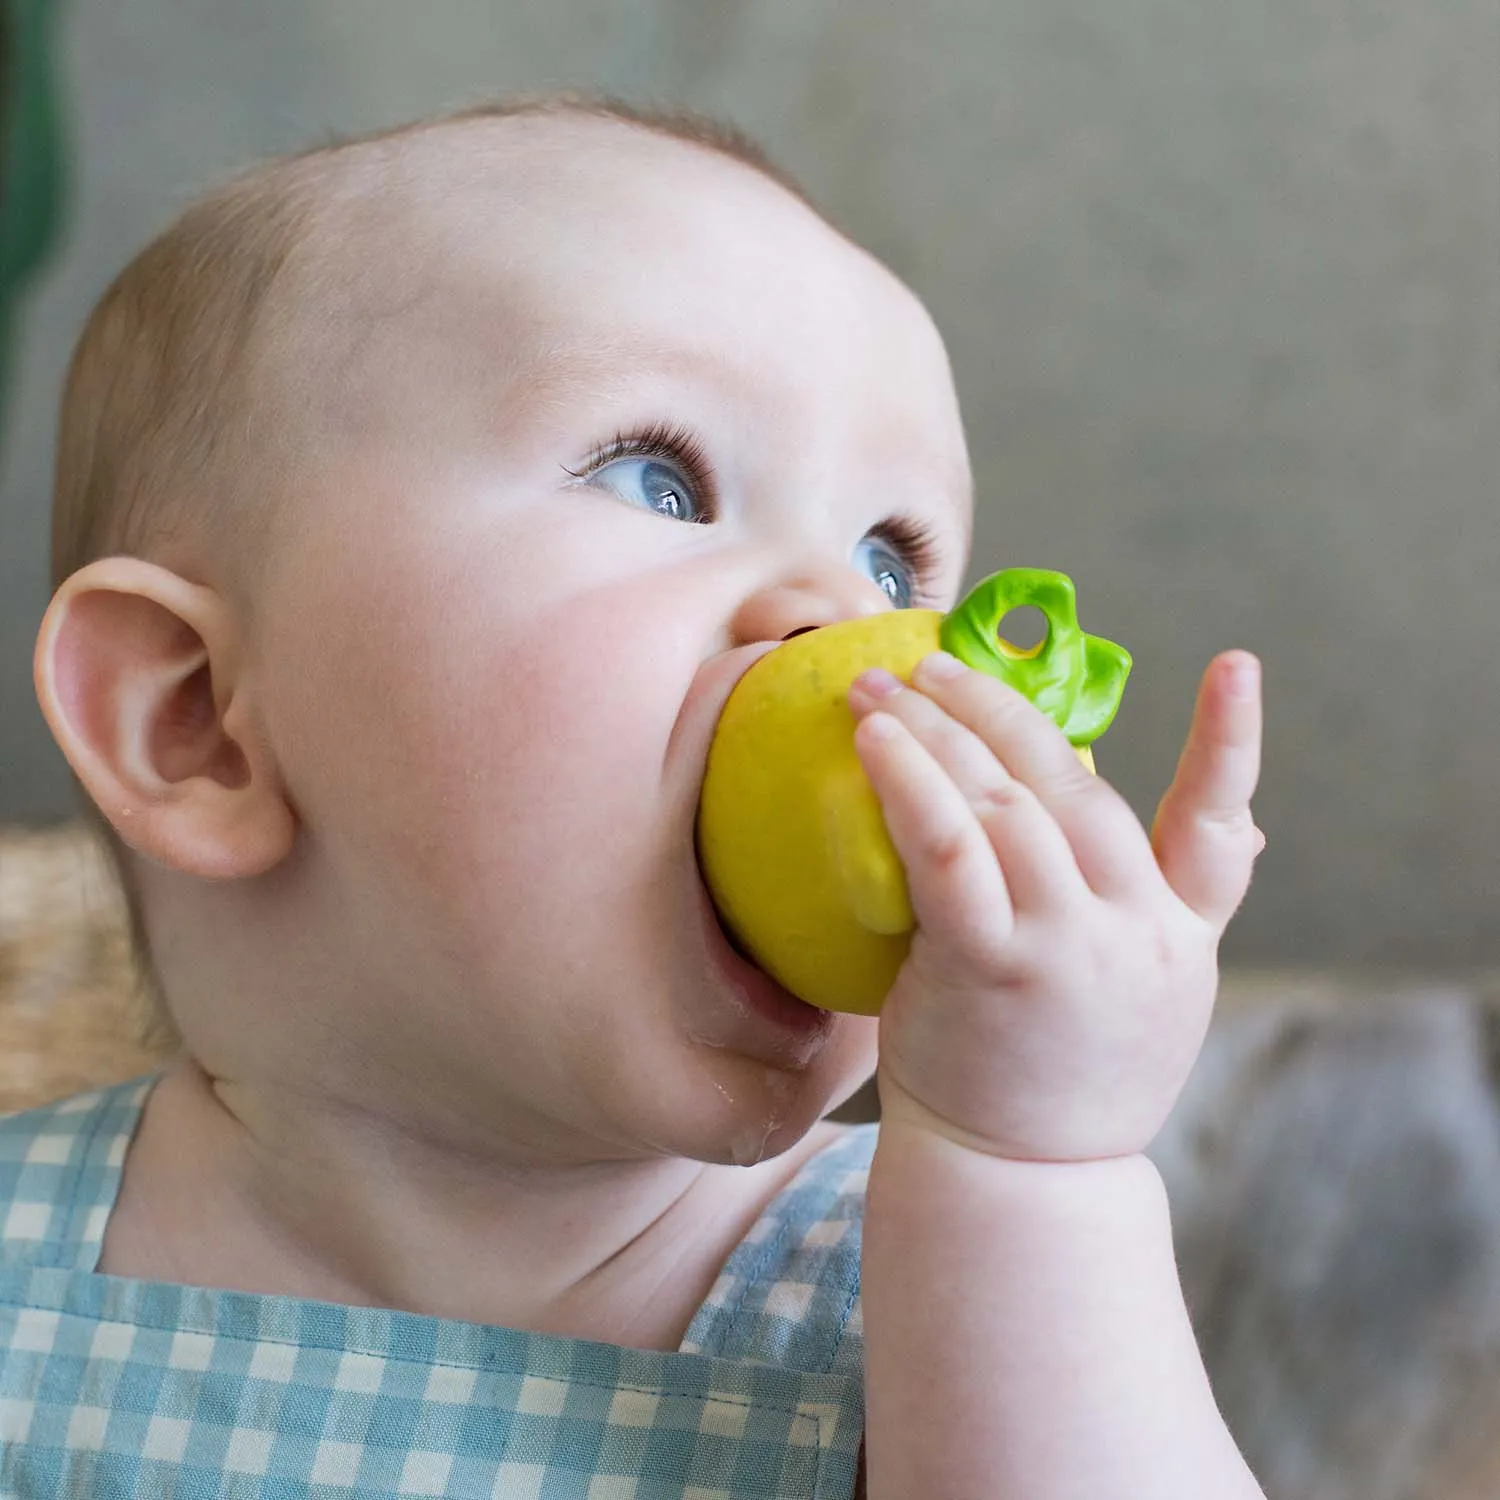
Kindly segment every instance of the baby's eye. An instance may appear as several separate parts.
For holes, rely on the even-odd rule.
[[[878,535],[870,535],[861,540],[854,551],[854,561],[886,594],[896,609],[910,608],[915,592],[915,580],[912,568],[891,544]]]
[[[628,503],[640,506],[672,519],[694,522],[708,520],[705,509],[699,499],[694,481],[680,466],[661,456],[626,456],[606,462],[590,473],[588,483],[606,488]]]

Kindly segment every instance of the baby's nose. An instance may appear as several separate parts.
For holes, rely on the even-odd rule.
[[[795,635],[843,620],[882,612],[892,606],[888,597],[876,583],[850,570],[830,570],[825,574],[809,575],[759,588],[743,600],[735,615],[732,630],[736,644],[789,639]]]

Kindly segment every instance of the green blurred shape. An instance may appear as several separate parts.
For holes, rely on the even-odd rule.
[[[21,293],[53,248],[60,224],[63,188],[62,129],[53,52],[54,0],[0,0],[0,411],[7,391],[13,331]]]

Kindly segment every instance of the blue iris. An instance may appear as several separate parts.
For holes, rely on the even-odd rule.
[[[592,482],[603,483],[623,500],[672,519],[695,522],[707,519],[695,496],[692,482],[677,466],[658,457],[643,456],[617,459],[603,466],[592,477]]]
[[[911,569],[896,549],[876,534],[862,539],[855,550],[855,561],[887,595],[895,608],[902,609],[911,607],[914,591],[914,582]]]

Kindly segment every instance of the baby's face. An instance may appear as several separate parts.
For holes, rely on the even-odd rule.
[[[736,678],[770,644],[797,630],[910,602],[947,607],[959,586],[969,530],[969,470],[946,355],[928,316],[906,288],[775,184],[709,152],[611,124],[537,125],[485,189],[436,193],[415,224],[371,248],[371,281],[400,283],[344,343],[335,317],[305,394],[320,451],[279,528],[254,616],[264,721],[303,829],[290,920],[347,981],[318,996],[331,1024],[362,1035],[376,1072],[555,1150],[657,1151],[744,1162],[785,1148],[873,1069],[875,1022],[749,1001],[706,899],[694,855],[694,810],[714,720]],[[898,517],[931,533],[935,560],[924,575],[904,556]]]

